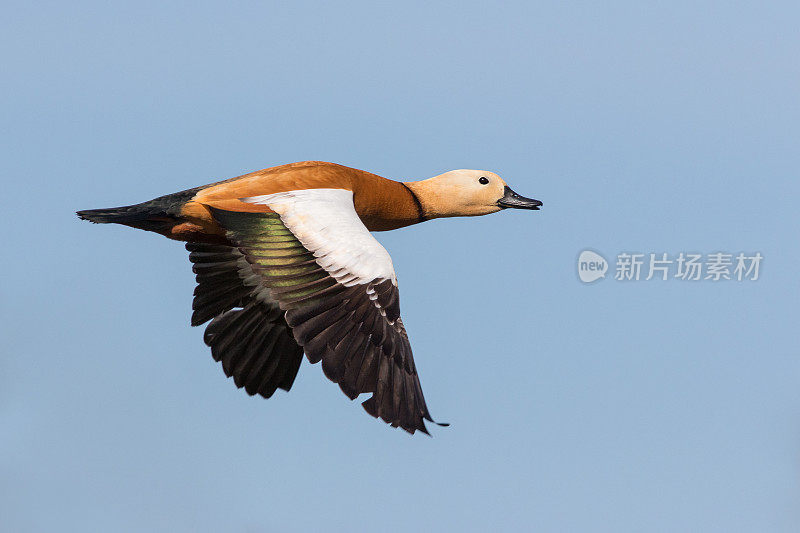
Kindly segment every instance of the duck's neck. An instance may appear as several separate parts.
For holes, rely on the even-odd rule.
[[[409,183],[403,183],[387,179],[374,175],[369,175],[367,179],[357,180],[353,187],[355,208],[359,216],[370,231],[383,231],[395,229],[415,224],[429,219],[423,204]]]
[[[407,182],[403,183],[414,195],[420,205],[426,220],[436,218],[452,216],[444,207],[446,205],[437,188],[432,178],[424,180]]]

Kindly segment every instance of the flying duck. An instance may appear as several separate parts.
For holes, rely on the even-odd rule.
[[[203,339],[228,377],[249,394],[270,398],[278,387],[289,392],[305,353],[311,364],[321,361],[324,374],[352,400],[363,393],[373,393],[362,404],[367,413],[409,433],[428,432],[424,420],[433,422],[423,396],[408,337],[400,315],[397,281],[390,255],[369,232],[395,229],[436,218],[485,215],[509,208],[538,210],[542,202],[516,195],[496,173],[476,170],[454,170],[422,181],[398,182],[361,170],[327,162],[309,161],[278,166],[124,207],[78,211],[79,218],[96,223],[115,223],[154,232],[185,243],[196,278],[191,323],[194,327],[208,322]]]

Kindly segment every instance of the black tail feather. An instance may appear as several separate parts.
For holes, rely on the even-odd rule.
[[[154,214],[149,210],[143,209],[138,205],[128,206],[113,208],[85,210],[75,212],[79,218],[95,223],[108,223],[129,224],[144,221]]]
[[[138,204],[112,208],[84,210],[75,212],[79,218],[95,223],[114,223],[132,226],[136,228],[157,231],[167,221],[174,221],[179,217],[182,206],[194,196],[200,188],[196,188],[160,197]]]

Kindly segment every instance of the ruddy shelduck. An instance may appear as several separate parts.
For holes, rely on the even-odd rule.
[[[278,166],[125,207],[79,211],[78,217],[97,223],[115,223],[158,233],[172,239],[185,241],[196,277],[191,324],[196,327],[210,320],[203,338],[228,377],[250,394],[270,398],[277,388],[290,390],[305,352],[311,364],[322,361],[323,372],[352,400],[362,393],[373,393],[362,405],[369,414],[413,434],[417,430],[428,433],[424,420],[433,421],[425,402],[400,312],[397,280],[390,255],[369,232],[395,229],[435,218],[484,215],[510,208],[538,210],[542,202],[516,195],[496,173],[476,170],[454,170],[422,181],[400,182],[333,163],[310,161]]]

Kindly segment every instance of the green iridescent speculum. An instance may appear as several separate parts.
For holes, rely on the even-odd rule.
[[[246,255],[250,263],[262,271],[266,285],[285,301],[303,300],[303,306],[314,301],[313,295],[337,283],[334,279],[315,262],[314,257],[285,226],[277,214],[243,213],[226,212],[226,224],[234,241],[244,244],[241,249]]]

